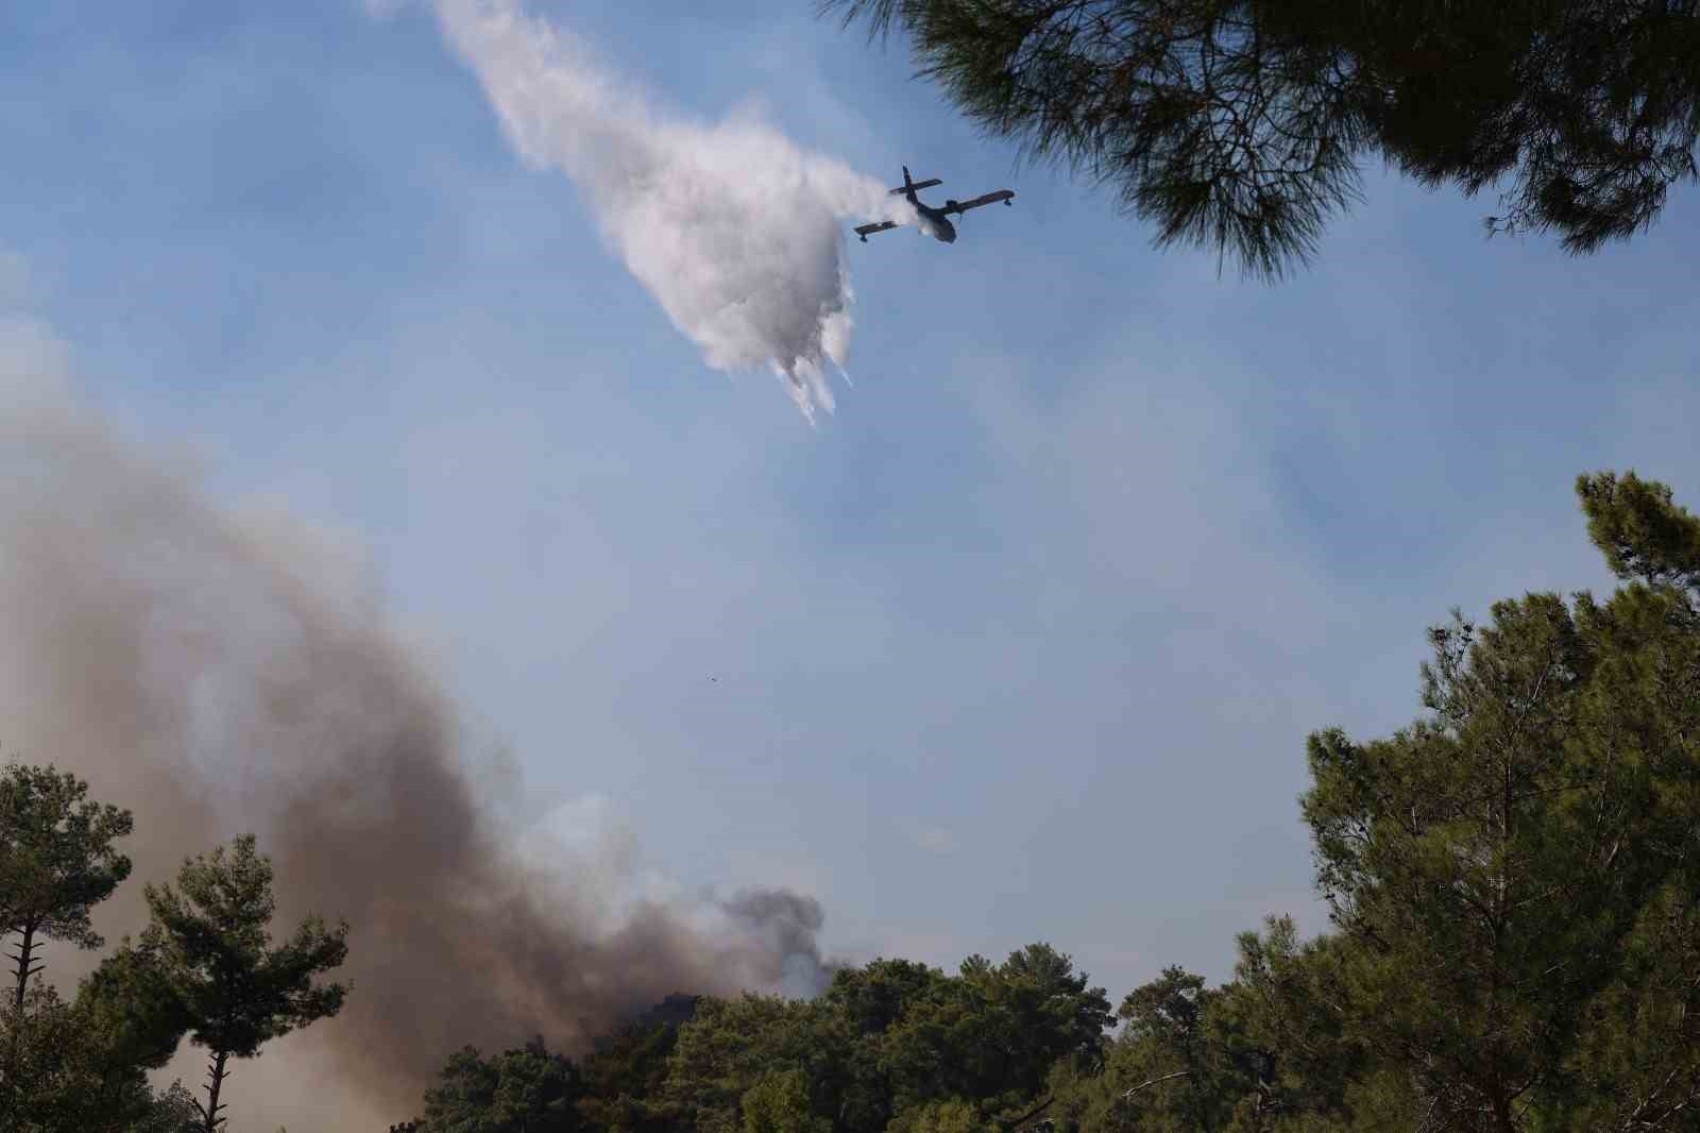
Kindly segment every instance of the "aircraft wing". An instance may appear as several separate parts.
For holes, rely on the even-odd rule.
[[[854,228],[855,233],[865,242],[869,235],[899,227],[898,223],[891,221],[867,224]]]
[[[1014,192],[1006,189],[986,194],[968,201],[950,203],[942,211],[952,214],[960,214],[972,209],[1000,202],[1006,202],[1014,198]]]

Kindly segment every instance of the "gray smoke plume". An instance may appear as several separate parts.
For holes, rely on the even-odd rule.
[[[824,961],[816,939],[825,919],[818,903],[811,898],[787,891],[770,889],[740,893],[719,906],[735,925],[752,939],[762,941],[767,955],[782,957],[781,990],[791,996],[812,997],[824,991],[835,966]]]
[[[696,342],[709,366],[725,370],[769,366],[784,377],[796,403],[807,417],[834,404],[827,370],[847,364],[852,296],[844,253],[843,220],[850,217],[916,221],[914,210],[874,180],[833,159],[801,150],[776,129],[746,115],[710,125],[658,113],[639,92],[617,82],[572,33],[525,14],[517,0],[435,0],[446,37],[475,70],[516,151],[533,166],[559,168],[578,182],[630,271],[649,289],[677,327]]]
[[[251,828],[277,864],[280,926],[313,911],[350,921],[352,994],[342,1015],[276,1045],[283,1053],[240,1065],[232,1088],[236,1128],[264,1113],[268,1125],[356,1130],[417,1111],[420,1092],[453,1049],[465,1043],[501,1048],[537,1033],[570,1052],[670,992],[776,988],[819,977],[819,908],[809,899],[778,892],[684,902],[643,892],[629,854],[541,841],[521,849],[481,802],[453,710],[422,660],[388,618],[349,545],[276,512],[233,512],[205,494],[191,464],[131,443],[65,392],[53,337],[25,318],[0,319],[0,720],[6,754],[70,769],[90,780],[95,796],[135,810],[137,834],[125,843],[137,870],[100,919],[109,936],[140,928],[142,882],[169,878],[181,860]],[[67,987],[78,959],[60,953],[50,974]]]

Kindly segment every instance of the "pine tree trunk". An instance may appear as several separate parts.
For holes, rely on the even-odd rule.
[[[19,951],[16,955],[14,1001],[14,1016],[20,1020],[23,1014],[28,978],[40,969],[31,966],[35,944],[34,938],[36,927],[33,923],[25,925],[22,929],[22,939]]]
[[[4,1069],[4,1081],[5,1095],[8,1101],[18,1086],[18,1070],[28,978],[41,970],[39,965],[32,967],[36,927],[35,923],[26,923],[22,929],[22,939],[16,956],[14,1000],[12,1011],[12,1025]]]
[[[208,1086],[209,1098],[207,1105],[201,1109],[205,1124],[204,1133],[217,1133],[221,1122],[219,1114],[223,1107],[219,1101],[222,1084],[227,1074],[226,1067],[228,1053],[221,1050],[216,1052],[209,1069],[210,1073]]]

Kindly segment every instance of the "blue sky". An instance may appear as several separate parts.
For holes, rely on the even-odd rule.
[[[1603,585],[1569,490],[1578,471],[1631,465],[1700,503],[1693,327],[1700,325],[1699,194],[1683,189],[1649,236],[1578,262],[1542,240],[1485,242],[1478,221],[1493,206],[1371,175],[1365,204],[1330,230],[1315,267],[1276,288],[1219,273],[1213,254],[1150,250],[1150,232],[1085,185],[1016,164],[916,81],[900,43],[881,51],[815,17],[809,1],[539,3],[663,104],[708,119],[753,100],[795,139],[886,179],[903,163],[963,194],[1011,185],[1017,208],[970,215],[952,248],[899,233],[849,248],[857,299],[851,387],[812,432],[769,376],[713,373],[607,248],[569,180],[516,160],[477,84],[417,6],[376,18],[357,0],[289,5],[11,6],[0,12],[0,246],[29,265],[31,305],[67,343],[83,388],[130,431],[202,454],[221,495],[269,497],[359,540],[400,619],[431,643],[477,745],[510,747],[525,769],[532,813],[595,795],[634,828],[651,863],[688,885],[792,884],[821,897],[830,948],[861,958],[883,950],[942,963],[1048,938],[1119,995],[1169,962],[1227,976],[1234,933],[1285,910],[1319,928],[1297,809],[1307,732],[1333,723],[1375,734],[1412,717],[1425,625],[1527,589]]]

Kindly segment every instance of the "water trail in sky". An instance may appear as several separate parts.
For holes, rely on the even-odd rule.
[[[448,38],[476,71],[515,149],[529,164],[563,170],[581,187],[630,271],[649,289],[677,327],[696,342],[709,366],[727,371],[768,366],[784,377],[799,408],[812,421],[818,408],[834,408],[828,370],[847,364],[852,293],[844,253],[843,220],[850,217],[913,221],[909,207],[877,181],[832,158],[803,150],[769,124],[744,115],[709,124],[658,113],[641,94],[616,81],[575,35],[524,12],[516,0],[438,0],[437,11]]]

